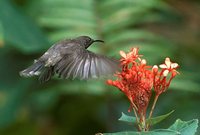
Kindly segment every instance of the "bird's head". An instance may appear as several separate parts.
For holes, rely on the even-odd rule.
[[[75,39],[77,43],[78,42],[82,45],[84,45],[86,49],[93,43],[96,42],[105,42],[102,40],[95,40],[93,39],[88,36],[81,36],[79,37],[78,37]]]

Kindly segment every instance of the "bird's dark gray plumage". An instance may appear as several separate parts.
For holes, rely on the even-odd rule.
[[[29,77],[34,76],[39,76],[40,83],[41,82],[45,82],[51,79],[51,78],[54,74],[58,74],[60,78],[61,77],[65,79],[70,78],[74,79],[75,78],[83,79],[96,78],[110,74],[114,73],[118,68],[118,62],[115,60],[102,55],[96,54],[86,49],[93,43],[96,42],[104,42],[101,40],[94,40],[87,36],[81,36],[74,39],[61,41],[55,44],[46,51],[39,59],[35,60],[34,64],[22,71],[20,73],[21,76]]]

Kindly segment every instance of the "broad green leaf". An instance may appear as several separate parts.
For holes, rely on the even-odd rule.
[[[138,132],[128,131],[124,132],[110,133],[105,133],[102,135],[195,135],[196,129],[197,131],[198,124],[198,120],[196,119],[188,121],[184,122],[186,121],[181,121],[179,118],[174,124],[167,129],[158,129],[153,131],[145,132]],[[171,111],[170,113],[172,113]]]
[[[36,52],[40,51],[40,50],[48,47],[50,45],[49,44],[45,37],[37,26],[26,16],[16,7],[14,5],[10,0],[1,0],[0,3],[0,19],[4,33],[4,39],[7,44],[8,42],[8,45],[13,45],[16,49],[17,47],[20,51],[27,52]]]
[[[164,115],[159,116],[152,118],[146,120],[146,123],[152,125],[154,125],[164,120],[165,119],[175,111],[173,109],[172,111]]]
[[[111,133],[103,133],[103,135],[180,135],[180,133],[172,130],[166,129],[162,129],[158,130],[145,132],[139,132],[127,131],[123,132]]]
[[[164,115],[163,115],[149,119],[146,119],[146,123],[152,125],[154,125],[160,122],[165,119],[171,114],[175,111],[174,110],[170,112]],[[118,119],[120,121],[132,123],[136,123],[136,118],[132,116],[129,116],[125,114],[122,112],[122,116]]]
[[[122,114],[120,118],[118,120],[120,121],[132,123],[136,123],[136,117],[129,116],[125,114],[122,112]]]
[[[198,123],[198,119],[196,119],[188,121],[183,121],[179,119],[177,119],[173,125],[168,128],[168,129],[177,131],[181,133],[181,135],[195,135],[196,131],[197,131]]]

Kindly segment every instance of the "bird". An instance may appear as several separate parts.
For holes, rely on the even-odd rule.
[[[87,50],[90,46],[91,45],[96,42],[105,42],[102,40],[95,40],[91,38],[88,36],[80,36],[73,39],[66,39],[59,41],[51,46],[42,56],[35,60],[33,64],[27,68],[19,72],[20,76],[26,77],[39,76],[38,80],[42,83],[49,81],[52,77],[52,76],[56,75],[60,78],[65,79],[75,79],[77,78],[81,80],[87,80],[93,78],[98,78],[102,76],[105,76],[110,75],[116,72],[119,68],[119,63],[116,59],[105,56],[101,54],[97,54],[91,51]]]

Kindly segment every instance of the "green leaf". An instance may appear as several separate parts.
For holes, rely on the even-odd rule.
[[[124,115],[123,111],[121,117],[117,120],[130,123],[136,123],[136,117],[129,116],[125,114]]]
[[[196,129],[197,131],[198,123],[198,119],[196,119],[188,121],[183,121],[179,119],[177,119],[173,125],[168,128],[168,129],[178,131],[182,134],[180,135],[195,135]]]
[[[194,135],[198,126],[198,120],[196,119],[188,121],[184,122],[186,121],[181,121],[179,118],[174,124],[167,129],[158,129],[153,131],[145,132],[137,132],[129,131],[113,133],[105,133],[102,135]],[[171,112],[166,115],[170,115],[173,111],[171,111]]]
[[[127,131],[123,132],[111,133],[105,133],[102,135],[180,135],[180,133],[179,132],[167,129],[159,129],[161,130],[157,130],[146,132],[139,132]]]
[[[196,129],[197,131],[198,124],[198,120],[196,119],[188,121],[181,121],[179,118],[174,124],[167,129],[158,129],[153,131],[145,132],[138,132],[128,131],[124,132],[110,133],[106,133],[102,135],[195,135]],[[158,119],[158,122],[157,120],[153,123],[151,124],[154,124],[160,122],[160,120],[162,120],[168,116],[172,113],[174,112],[172,110],[171,112],[165,115],[159,116],[155,118],[151,118],[154,119]],[[124,122],[125,120],[129,122],[130,116],[126,116],[126,115],[122,113],[123,118],[123,120],[125,115],[126,120],[125,118]],[[128,117],[128,121],[127,119]]]
[[[173,109],[172,111],[164,115],[159,116],[152,118],[146,120],[146,123],[152,125],[154,125],[160,122],[165,119],[175,111]]]
[[[36,52],[40,51],[40,50],[48,47],[49,45],[48,41],[47,40],[38,27],[26,16],[12,3],[8,0],[1,0],[0,3],[0,19],[4,33],[4,39],[6,43],[10,43],[7,45],[12,45],[20,50],[24,52]]]

